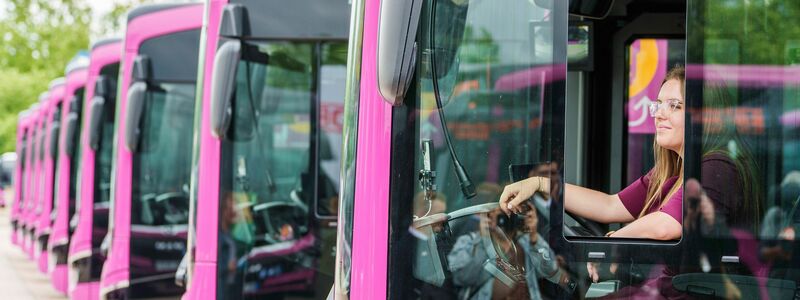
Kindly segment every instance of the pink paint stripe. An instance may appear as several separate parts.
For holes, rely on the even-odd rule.
[[[67,275],[68,271],[66,265],[61,265],[56,267],[53,271],[52,276],[52,283],[55,289],[61,293],[65,295],[67,294],[67,286],[68,284],[67,279]]]
[[[309,289],[308,283],[312,282],[315,274],[315,270],[311,269],[306,269],[298,271],[284,274],[266,279],[262,284],[266,286],[270,286],[290,283],[300,281],[305,281],[305,287]]]
[[[500,77],[495,83],[494,90],[501,92],[509,92],[540,85],[547,84],[555,81],[564,80],[566,73],[566,65],[560,64],[562,65],[551,65],[535,67],[510,73]]]
[[[69,295],[71,299],[93,300],[97,300],[99,297],[98,293],[99,285],[97,282],[91,282],[89,283],[79,283],[75,289],[72,292],[71,290]]]
[[[690,64],[686,66],[687,78],[692,79],[703,79],[707,81],[716,81],[735,82],[738,86],[749,87],[766,87],[783,86],[788,85],[793,86],[800,85],[800,67],[796,66],[762,65],[748,65]]]
[[[389,176],[391,136],[391,107],[379,94],[376,81],[376,58],[378,19],[380,8],[379,0],[367,0],[365,4],[365,16],[362,53],[361,85],[359,103],[359,117],[356,173],[353,230],[353,244],[351,278],[351,299],[384,299],[387,294],[387,273],[389,202]]]
[[[780,117],[780,121],[783,126],[790,127],[800,127],[800,110],[794,110],[785,113]]]
[[[219,139],[215,138],[211,135],[210,121],[211,109],[211,75],[213,71],[213,62],[217,51],[219,24],[223,7],[228,1],[213,0],[207,3],[207,24],[205,24],[205,49],[203,74],[202,119],[200,126],[200,163],[198,169],[199,176],[198,180],[197,220],[205,220],[196,224],[196,243],[195,262],[206,262],[216,264],[217,259],[218,219],[218,205],[205,205],[219,202],[219,195],[221,143]]]
[[[254,260],[260,260],[272,257],[277,257],[284,256],[299,252],[307,248],[313,247],[315,240],[314,235],[310,234],[298,240],[290,242],[294,244],[292,244],[286,248],[275,250],[267,250],[271,247],[274,247],[275,245],[263,247],[260,250],[259,248],[253,249],[254,254],[249,254],[249,259]]]
[[[217,49],[220,20],[223,8],[229,2],[225,0],[211,0],[206,2],[205,12],[206,16],[203,31],[204,43],[201,50],[202,74],[202,80],[197,84],[202,85],[201,118],[199,137],[200,142],[198,176],[198,188],[197,198],[194,203],[196,214],[195,221],[204,220],[193,224],[195,228],[194,243],[195,247],[194,258],[194,270],[188,288],[182,299],[203,299],[205,295],[216,295],[216,275],[218,228],[218,205],[213,205],[219,201],[219,193],[221,142],[212,136],[210,127],[211,93],[211,82],[213,70],[213,63]]]

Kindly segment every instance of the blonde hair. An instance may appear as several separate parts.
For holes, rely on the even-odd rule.
[[[659,208],[663,207],[676,192],[681,188],[684,178],[684,165],[682,157],[678,153],[660,146],[654,138],[653,152],[654,151],[655,164],[652,170],[647,174],[649,181],[645,203],[643,208],[637,218],[644,217],[653,205],[658,205]],[[685,86],[685,70],[683,66],[677,65],[669,70],[662,82],[662,87],[667,82],[671,80],[678,80],[680,83],[681,93],[685,100],[684,84]],[[661,198],[661,192],[670,178],[679,176],[665,197]],[[683,145],[679,151],[683,152]]]

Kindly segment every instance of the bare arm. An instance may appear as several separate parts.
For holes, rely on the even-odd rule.
[[[630,223],[612,234],[611,237],[645,238],[659,240],[670,240],[679,239],[682,234],[682,227],[680,223],[671,216],[661,211],[648,214]]]
[[[626,209],[617,195],[609,195],[605,193],[585,188],[570,184],[566,184],[565,195],[565,209],[574,214],[595,221],[604,223],[627,222],[633,221],[634,217]],[[550,182],[548,177],[532,177],[527,179],[510,184],[505,187],[500,199],[500,208],[507,213],[516,212],[519,210],[518,205],[530,197],[537,191],[549,193]]]
[[[570,184],[565,184],[564,204],[566,210],[578,216],[602,223],[619,223],[630,222],[635,219],[624,205],[617,194],[612,195],[582,187]]]

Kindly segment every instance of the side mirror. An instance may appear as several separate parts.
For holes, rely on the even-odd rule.
[[[614,0],[569,0],[569,14],[573,15],[587,18],[600,19],[605,18],[610,12],[614,2]]]
[[[377,80],[380,93],[386,101],[393,105],[400,105],[407,91],[415,69],[417,50],[416,36],[422,8],[423,0],[386,0],[381,2],[377,59]]]
[[[76,146],[76,135],[80,126],[79,122],[80,104],[80,100],[77,96],[73,96],[70,102],[70,111],[67,117],[65,143],[65,151],[68,156],[72,157],[75,152]]]
[[[99,147],[99,143],[101,138],[103,117],[105,102],[105,98],[100,96],[95,96],[89,104],[90,108],[88,135],[88,143],[92,150],[96,151]]]
[[[150,59],[145,55],[138,55],[135,59],[133,64],[132,73],[132,77],[133,81],[146,81],[150,78],[152,73],[150,67],[151,69]]]
[[[136,151],[140,137],[141,130],[140,126],[144,108],[147,88],[147,80],[151,77],[150,66],[150,62],[148,57],[144,55],[140,55],[135,58],[132,70],[132,77],[134,82],[129,88],[127,96],[127,103],[125,119],[125,145],[128,150],[132,152]]]
[[[140,136],[141,130],[140,126],[144,108],[147,86],[145,82],[139,82],[133,83],[128,92],[127,106],[125,120],[125,145],[128,150],[132,152],[136,151]]]
[[[75,152],[76,146],[76,142],[75,137],[77,133],[79,125],[79,121],[78,114],[74,112],[70,112],[67,118],[67,125],[65,135],[66,133],[65,140],[65,151],[68,156],[72,157]]]
[[[109,97],[112,89],[112,79],[111,79],[104,75],[100,75],[96,80],[95,85],[94,96],[105,97],[103,98]]]
[[[59,137],[58,137],[60,129],[60,124],[57,117],[54,122],[50,124],[49,147],[49,155],[51,159],[55,159],[58,156]]]
[[[211,114],[210,118],[212,134],[215,137],[220,138],[224,137],[230,124],[232,116],[232,103],[236,80],[236,73],[238,62],[241,56],[241,41],[237,40],[228,40],[217,51],[214,61],[214,68],[212,76],[211,89]]]
[[[103,256],[108,257],[109,251],[111,246],[112,232],[113,232],[109,226],[109,230],[103,239],[100,246],[100,250]]]
[[[95,151],[98,149],[102,131],[101,129],[105,107],[105,103],[107,98],[111,97],[111,80],[105,76],[101,75],[98,78],[95,84],[94,97],[90,100],[89,107],[89,117],[88,140],[90,148]]]
[[[174,281],[177,286],[185,288],[188,281],[188,267],[189,263],[190,255],[189,251],[187,251],[182,258],[176,271]]]

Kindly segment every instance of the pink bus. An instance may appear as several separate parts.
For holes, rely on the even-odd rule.
[[[7,152],[0,155],[0,208],[5,208],[7,204],[12,203],[16,192],[17,191],[14,186],[16,167],[18,156],[18,152]]]
[[[38,162],[40,158],[38,144],[40,127],[39,122],[44,101],[49,98],[48,92],[43,92],[39,98],[39,102],[31,106],[27,124],[28,131],[26,144],[27,162],[27,170],[24,175],[26,179],[25,184],[26,195],[18,207],[21,239],[21,249],[32,259],[31,252],[33,241],[32,236],[33,224],[30,220],[30,207],[32,207],[38,193],[36,187],[38,167]]]
[[[464,1],[355,0],[350,42],[345,103],[335,291],[335,299],[578,299],[607,297],[611,299],[683,299],[690,298],[795,299],[800,291],[798,232],[800,228],[800,136],[791,113],[800,107],[796,69],[800,56],[796,27],[800,3],[784,0],[756,5],[733,1],[602,1],[598,0]],[[654,119],[666,116],[684,126],[681,152],[674,161],[683,166],[673,181],[686,187],[676,199],[654,196],[662,205],[679,203],[669,216],[661,208],[648,212],[621,198],[651,178],[658,138]],[[583,198],[612,199],[631,218],[590,220],[588,212],[567,211],[565,203]],[[532,178],[517,186],[538,187],[528,199],[516,199],[527,211],[507,215],[500,210],[498,200],[508,184]],[[638,227],[656,216],[681,226],[680,237],[617,236],[620,231],[658,232],[667,226]],[[680,96],[659,94],[668,71],[676,64],[688,66]],[[577,185],[598,192],[584,195]],[[579,66],[567,55],[584,58]],[[679,100],[666,108],[667,97]],[[780,19],[771,14],[778,10],[785,14]],[[568,32],[578,39],[568,42]]]
[[[49,97],[43,105],[42,127],[40,150],[41,159],[38,185],[41,191],[38,195],[38,199],[33,214],[35,230],[34,237],[35,244],[34,249],[34,255],[38,262],[39,272],[48,273],[48,243],[52,228],[53,219],[51,215],[55,199],[55,170],[58,162],[57,149],[60,132],[61,113],[63,108],[63,102],[65,91],[65,78],[58,78],[51,82],[49,88]]]
[[[21,235],[24,231],[21,226],[20,213],[21,208],[27,195],[27,191],[29,167],[29,149],[28,144],[30,132],[32,131],[30,126],[35,104],[24,111],[18,114],[17,142],[16,147],[18,158],[18,162],[14,171],[14,183],[15,195],[10,207],[10,217],[12,233],[10,238],[13,245],[21,246],[22,240]]]
[[[59,292],[67,294],[67,256],[69,248],[69,239],[72,229],[69,223],[75,209],[75,200],[77,188],[77,176],[81,161],[76,160],[77,155],[75,146],[80,133],[81,112],[84,96],[89,63],[89,56],[82,53],[75,56],[67,65],[65,73],[65,90],[61,113],[61,128],[63,128],[59,143],[53,143],[58,149],[55,155],[58,156],[57,179],[53,212],[54,218],[48,246],[51,279],[54,286]]]
[[[344,81],[350,6],[346,0],[233,1],[207,1],[202,57],[202,108],[196,148],[198,171],[194,192],[190,247],[194,253],[193,258],[187,258],[190,279],[184,299],[248,299],[261,297],[271,299],[326,299],[332,287],[335,232],[338,196],[339,159],[344,92]]]
[[[119,73],[119,64],[122,52],[122,40],[117,38],[99,40],[92,45],[89,58],[90,60],[87,77],[82,117],[82,129],[78,135],[79,139],[75,145],[79,150],[73,155],[79,155],[81,170],[76,184],[80,184],[80,202],[76,204],[75,214],[70,221],[70,226],[75,225],[69,244],[68,263],[68,293],[72,299],[98,299],[100,274],[105,258],[100,250],[101,243],[107,232],[111,179],[111,169],[114,132],[115,126],[116,80]]]
[[[184,289],[174,284],[174,274],[186,248],[186,235],[189,218],[189,184],[191,175],[192,133],[194,118],[198,52],[203,8],[202,4],[164,4],[137,7],[128,13],[117,101],[116,145],[124,145],[115,149],[113,166],[112,199],[109,224],[107,257],[102,270],[99,289],[101,298],[110,299],[180,295]]]

